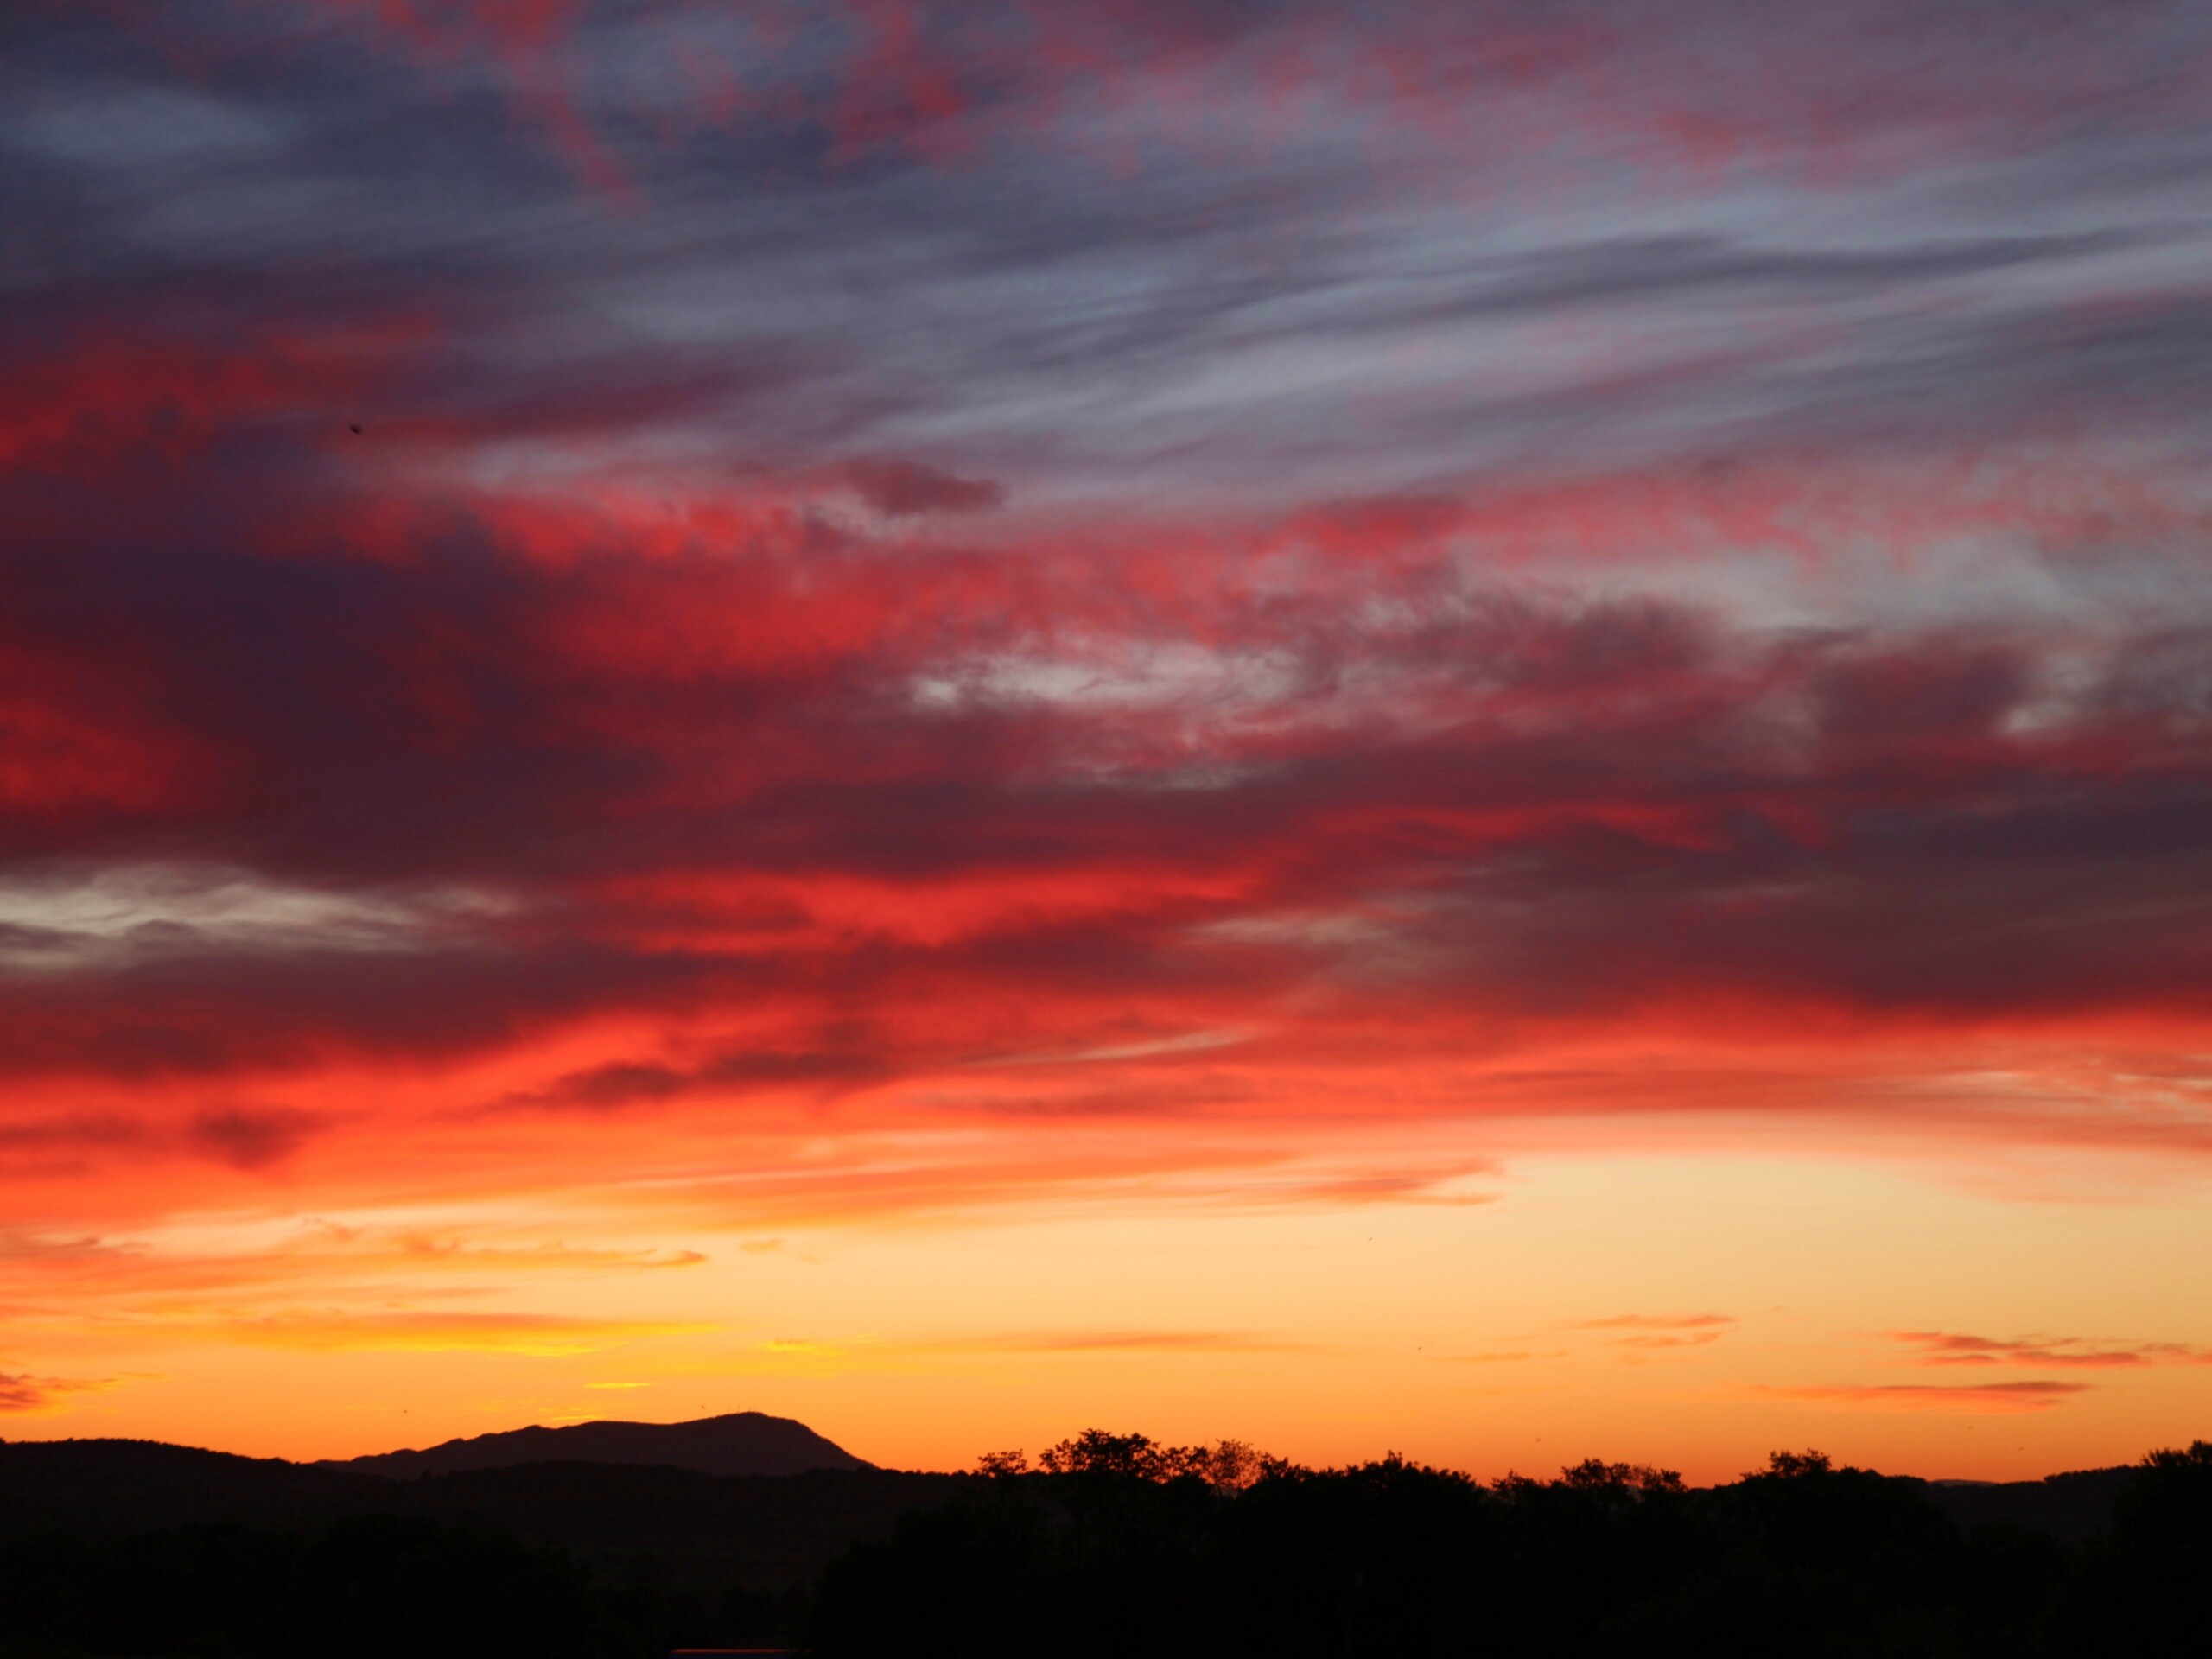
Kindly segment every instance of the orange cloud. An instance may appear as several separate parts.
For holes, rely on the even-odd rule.
[[[120,1378],[84,1379],[0,1373],[0,1413],[34,1413],[51,1409],[66,1403],[69,1397],[115,1386]]]
[[[227,1339],[257,1345],[332,1351],[480,1351],[548,1357],[579,1355],[647,1338],[701,1334],[715,1328],[702,1323],[656,1323],[586,1319],[532,1313],[396,1311],[386,1313],[288,1313],[222,1322],[209,1328]]]
[[[2089,1390],[2090,1384],[2051,1380],[2027,1380],[1987,1383],[1837,1385],[1760,1388],[1754,1391],[1764,1396],[1878,1411],[1927,1412],[2005,1415],[2043,1412]]]
[[[2212,1363],[2212,1352],[2174,1343],[2105,1344],[2074,1338],[2034,1337],[2002,1340],[1961,1333],[1934,1332],[1897,1332],[1897,1340],[1917,1351],[1921,1363],[1933,1366],[2042,1366],[2093,1369],[2138,1369],[2158,1365]]]
[[[1732,1316],[1713,1313],[1686,1315],[1648,1315],[1627,1314],[1574,1323],[1562,1328],[1566,1329],[1620,1333],[1605,1338],[1614,1346],[1638,1350],[1660,1350],[1705,1346],[1719,1340],[1738,1323]]]
[[[1217,1332],[1134,1330],[1018,1332],[943,1340],[918,1345],[938,1351],[976,1351],[1039,1354],[1146,1351],[1235,1354],[1287,1354],[1313,1351],[1314,1344],[1242,1333]]]

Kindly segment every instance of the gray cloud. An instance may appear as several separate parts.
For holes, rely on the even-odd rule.
[[[1659,458],[1810,442],[1916,446],[1938,419],[1955,440],[2013,432],[2024,404],[2054,419],[2202,423],[2201,322],[2202,231],[2203,123],[2147,94],[2130,120],[2089,121],[2120,86],[2152,88],[2187,35],[2186,9],[2141,9],[2092,39],[2055,15],[2042,35],[2003,42],[2012,77],[2041,75],[2044,103],[2018,105],[1972,66],[1962,27],[1866,6],[1858,32],[1761,25],[1711,66],[1716,89],[1764,60],[1796,67],[1804,86],[1948,86],[1954,122],[2007,140],[1945,149],[1932,124],[1897,127],[1926,165],[1803,175],[1843,139],[1809,130],[1777,92],[1732,109],[1754,163],[1683,178],[1654,134],[1615,133],[1578,161],[1513,144],[1505,109],[1548,111],[1559,133],[1594,143],[1606,117],[1583,96],[1576,25],[1600,22],[1643,59],[1660,112],[1662,69],[1719,26],[1701,8],[1673,8],[1666,30],[1605,6],[1560,14],[1557,54],[1462,136],[1484,156],[1484,192],[1520,192],[1534,211],[1508,215],[1471,201],[1442,138],[1389,124],[1323,80],[1305,118],[1264,143],[1135,141],[1135,167],[1119,162],[984,23],[944,27],[940,44],[972,82],[974,143],[943,158],[890,143],[849,153],[829,130],[849,29],[804,29],[784,62],[739,61],[797,90],[787,113],[649,120],[632,76],[664,66],[671,29],[739,52],[710,22],[672,7],[590,9],[590,39],[537,89],[498,50],[423,55],[314,15],[208,4],[130,29],[35,8],[9,23],[0,165],[11,205],[11,311],[39,338],[119,316],[191,335],[404,311],[441,319],[449,342],[409,410],[540,443],[619,433],[632,454],[760,461],[903,455],[1033,491],[1094,491],[1141,464],[1159,486],[1242,488],[1290,463],[1331,493],[1556,458]],[[1364,23],[1232,6],[1119,20],[1131,74],[1165,41],[1224,79],[1225,126],[1242,119],[1235,66],[1286,31],[1344,31],[1348,49],[1417,48],[1436,74],[1505,75],[1439,8],[1385,7]],[[629,193],[591,186],[546,109],[564,99]],[[2113,306],[2167,307],[2128,322]]]

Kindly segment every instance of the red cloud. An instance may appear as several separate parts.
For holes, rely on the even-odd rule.
[[[219,1160],[243,1169],[257,1169],[278,1163],[291,1156],[324,1123],[318,1116],[295,1109],[237,1107],[204,1111],[194,1118],[188,1132],[194,1147]]]
[[[20,531],[0,553],[0,1077],[40,1082],[0,1139],[43,1170],[181,1152],[238,1169],[316,1160],[398,1113],[492,1126],[567,1110],[580,1136],[736,1110],[959,1115],[993,1125],[1663,1111],[1830,1112],[2206,1149],[2200,1114],[2148,1105],[2202,1087],[2156,1059],[2212,1018],[2200,836],[2212,779],[2196,668],[2208,643],[2183,616],[2030,617],[1783,628],[1718,583],[1695,599],[1642,573],[1775,548],[1812,559],[1831,520],[1913,555],[1978,534],[2061,542],[2115,519],[2192,547],[2193,519],[2146,485],[1779,459],[1731,474],[1654,468],[1557,485],[1155,516],[1046,506],[944,525],[1001,499],[995,483],[901,461],[617,467],[591,446],[775,386],[775,364],[706,379],[672,359],[492,374],[466,338],[382,308],[288,327],[121,321],[4,343],[0,510]],[[1481,1198],[1382,1155],[1257,1183],[1281,1202]],[[1091,1174],[1040,1159],[963,1176],[906,1168],[817,1194],[823,1204],[895,1205]],[[2000,1052],[2048,1086],[1995,1102],[1953,1074]],[[1626,1344],[1709,1342],[1711,1325],[1618,1329]],[[1207,1171],[1207,1154],[1162,1152],[1128,1177]],[[553,50],[551,12],[524,19],[512,45]],[[58,1123],[130,1125],[129,1136],[54,1141]]]
[[[1996,1029],[2202,1019],[2212,987],[2187,815],[2212,785],[2202,738],[2133,668],[2135,647],[2011,628],[1805,637],[1761,634],[1713,608],[1472,582],[1402,525],[1413,546],[1313,547],[1287,531],[1259,565],[1240,534],[1197,530],[1099,547],[1046,538],[953,551],[834,529],[771,493],[658,505],[625,498],[359,496],[300,461],[282,490],[291,529],[271,539],[237,520],[226,477],[184,474],[167,488],[197,548],[188,564],[127,508],[83,497],[67,559],[14,560],[0,659],[22,664],[22,696],[73,713],[72,761],[20,725],[0,760],[101,816],[10,823],[18,856],[249,871],[269,906],[365,905],[374,925],[220,934],[182,923],[91,939],[23,901],[24,946],[75,970],[16,982],[0,1005],[0,1066],[21,1072],[221,1076],[360,1057],[481,1055],[613,1014],[696,1029],[535,1078],[514,1097],[605,1106],[801,1088],[837,1092],[1060,1053],[1145,1080],[1124,1102],[1251,1090],[1269,1067],[1360,1065],[1363,1052],[1459,1065],[1485,1053],[1479,1020],[1764,1043],[1781,1028]],[[2048,950],[2013,948],[2029,899]],[[390,527],[360,557],[342,550],[364,521]],[[2049,659],[2063,654],[2073,688],[2054,702]]]
[[[271,422],[308,423],[315,435],[331,442],[360,415],[363,399],[389,378],[394,365],[431,338],[431,326],[420,317],[385,317],[311,327],[262,327],[221,344],[148,332],[130,319],[102,319],[73,345],[13,357],[0,391],[0,476],[42,470],[107,484],[154,458],[175,470],[219,441]]]

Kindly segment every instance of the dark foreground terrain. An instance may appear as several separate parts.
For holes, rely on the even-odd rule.
[[[1255,1457],[1238,1446],[1177,1449],[1094,1432],[1056,1448],[1036,1471],[1005,1459],[986,1475],[915,1475],[861,1467],[740,1478],[651,1465],[552,1462],[392,1480],[344,1465],[299,1465],[125,1440],[0,1445],[0,1654],[13,1659],[461,1656],[547,1659],[658,1655],[671,1647],[804,1643],[823,1655],[1713,1656],[2197,1655],[2212,1650],[2212,1445],[2153,1454],[2139,1465],[2005,1486],[1932,1485],[1785,1454],[1734,1484],[1693,1490],[1662,1471],[1589,1462],[1549,1479],[1483,1483],[1395,1459],[1319,1472]]]

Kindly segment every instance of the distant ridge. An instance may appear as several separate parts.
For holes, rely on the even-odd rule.
[[[335,1465],[321,1466],[249,1457],[145,1440],[98,1438],[41,1441],[0,1441],[0,1530],[44,1528],[97,1533],[199,1523],[236,1516],[282,1523],[324,1515],[375,1497],[386,1484]]]
[[[817,1470],[866,1470],[874,1467],[796,1421],[752,1411],[670,1424],[603,1421],[554,1427],[536,1426],[452,1440],[423,1450],[403,1450],[331,1462],[325,1465],[398,1479],[556,1461],[669,1466],[716,1476],[786,1476]]]
[[[366,1516],[486,1529],[560,1549],[618,1576],[648,1560],[661,1583],[683,1586],[711,1604],[734,1584],[771,1593],[811,1582],[831,1560],[855,1544],[888,1535],[905,1514],[945,1503],[975,1479],[966,1475],[905,1473],[860,1465],[825,1440],[814,1441],[849,1464],[786,1475],[718,1475],[661,1464],[587,1461],[555,1440],[557,1459],[403,1479],[340,1461],[311,1464],[252,1458],[148,1440],[83,1439],[0,1442],[0,1603],[3,1603],[8,1542],[36,1533],[103,1539],[212,1525],[308,1535]],[[0,1652],[13,1659],[22,1649],[0,1605]]]
[[[2131,1465],[2055,1473],[2036,1480],[1998,1483],[1967,1480],[1936,1480],[1929,1483],[1931,1499],[1957,1525],[1965,1529],[1995,1522],[2075,1541],[2088,1538],[2108,1525],[2116,1497],[2139,1471]]]

